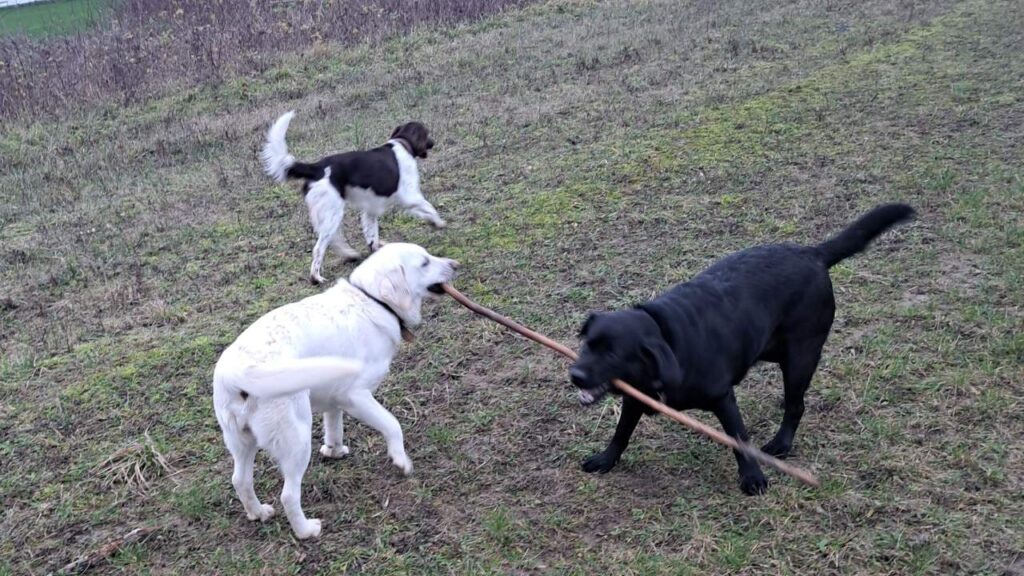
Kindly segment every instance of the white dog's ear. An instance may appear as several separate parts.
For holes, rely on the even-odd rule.
[[[390,270],[386,274],[381,274],[378,280],[377,293],[379,298],[393,308],[409,325],[416,326],[421,322],[420,309],[420,303],[409,286],[404,265]]]

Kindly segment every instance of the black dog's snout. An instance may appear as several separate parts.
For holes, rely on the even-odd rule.
[[[587,380],[586,373],[581,369],[577,367],[571,367],[569,371],[571,381],[575,386],[580,387],[584,386]]]

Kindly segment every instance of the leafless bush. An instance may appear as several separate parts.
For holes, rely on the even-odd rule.
[[[261,72],[276,62],[282,54],[323,42],[350,44],[399,34],[419,25],[446,25],[479,18],[526,3],[530,0],[305,0],[283,1],[239,0],[121,0],[106,26],[92,31],[69,36],[43,39],[11,37],[0,40],[0,117],[9,118],[24,115],[55,115],[99,102],[133,103],[177,86],[216,83],[238,72]]]

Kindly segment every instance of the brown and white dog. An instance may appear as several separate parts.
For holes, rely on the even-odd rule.
[[[290,111],[279,117],[268,132],[262,158],[266,173],[279,182],[292,177],[306,180],[304,192],[312,226],[317,234],[310,271],[310,281],[317,284],[324,282],[320,271],[327,247],[331,245],[341,257],[348,260],[358,259],[359,253],[349,246],[341,229],[346,204],[351,203],[360,210],[363,235],[371,251],[380,249],[378,218],[396,205],[411,215],[427,221],[440,230],[446,225],[435,209],[422,195],[416,158],[426,159],[434,144],[426,127],[421,122],[410,122],[397,127],[384,145],[365,151],[352,151],[327,156],[314,163],[298,162],[289,154],[285,136],[294,111]]]

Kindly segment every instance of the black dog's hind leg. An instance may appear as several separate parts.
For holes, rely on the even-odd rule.
[[[783,459],[790,453],[794,437],[805,409],[804,398],[820,359],[825,339],[816,339],[798,346],[791,346],[780,363],[784,379],[784,415],[778,431],[773,439],[762,447],[763,452]]]
[[[731,389],[727,396],[720,401],[713,411],[727,434],[743,442],[748,442],[748,436],[733,393]],[[734,454],[738,464],[741,490],[748,495],[760,494],[767,490],[768,482],[756,461],[747,458],[739,452],[734,450]]]
[[[643,414],[641,404],[636,400],[630,397],[624,397],[621,414],[613,437],[604,451],[594,454],[582,464],[583,470],[589,473],[596,472],[605,473],[609,471],[615,466],[628,444],[631,436]]]

